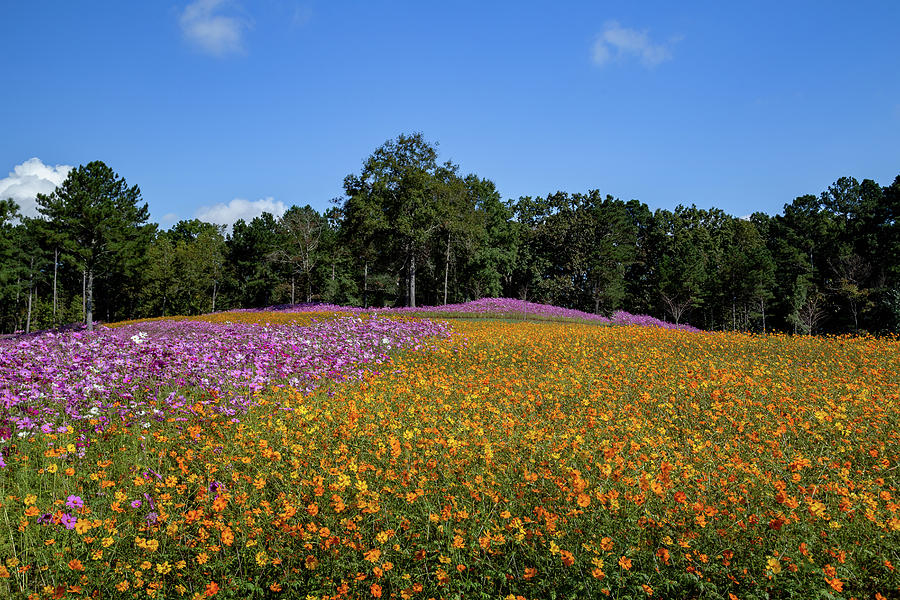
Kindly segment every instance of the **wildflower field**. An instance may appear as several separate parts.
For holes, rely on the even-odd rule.
[[[222,313],[197,319],[138,322],[86,332],[0,341],[0,393],[4,402],[0,509],[7,526],[0,535],[0,597],[45,598],[692,598],[897,598],[900,590],[900,515],[897,510],[900,455],[900,342],[894,338],[758,336],[593,320],[546,312],[547,321],[483,318],[427,319],[407,311],[372,313],[336,308],[334,312],[272,311]]]

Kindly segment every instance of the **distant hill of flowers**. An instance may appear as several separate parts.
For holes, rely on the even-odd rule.
[[[365,308],[340,306],[332,304],[310,303],[279,305],[258,309],[245,309],[250,311],[307,312],[335,311],[339,312],[392,314],[418,314],[429,316],[445,314],[449,315],[524,319],[529,318],[564,320],[574,320],[621,325],[647,326],[696,332],[698,329],[686,324],[675,324],[663,321],[648,315],[636,315],[623,311],[615,311],[611,317],[550,305],[509,298],[485,298],[478,300],[440,306],[430,306],[390,308]]]

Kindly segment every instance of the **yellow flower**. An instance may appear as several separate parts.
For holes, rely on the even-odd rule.
[[[84,534],[91,529],[91,522],[87,520],[83,519],[78,519],[75,526],[75,531],[80,535]]]
[[[28,506],[32,505],[36,503],[37,499],[36,495],[32,494],[28,494],[30,495],[26,495],[23,501],[26,506]]]

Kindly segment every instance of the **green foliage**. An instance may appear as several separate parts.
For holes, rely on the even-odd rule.
[[[474,174],[462,175],[452,162],[439,163],[437,147],[417,132],[388,140],[364,160],[360,171],[343,179],[344,195],[322,214],[308,205],[292,205],[280,218],[266,213],[248,222],[238,221],[226,236],[223,227],[191,218],[157,234],[136,186],[129,187],[101,161],[78,167],[54,193],[37,198],[42,219],[22,219],[13,200],[0,201],[0,332],[59,325],[75,315],[60,308],[75,302],[104,321],[139,316],[203,313],[228,308],[307,302],[376,306],[456,303],[484,297],[514,297],[605,314],[623,310],[711,329],[806,332],[898,332],[895,292],[900,288],[900,175],[886,188],[869,179],[840,178],[819,195],[800,195],[775,216],[758,213],[740,220],[716,209],[679,206],[672,210],[654,210],[638,200],[623,201],[595,190],[505,201],[492,181]],[[51,306],[49,323],[42,309]]]
[[[86,319],[89,328],[93,327],[93,295],[96,276],[106,295],[98,299],[98,308],[107,314],[117,312],[111,307],[124,305],[123,299],[135,297],[129,291],[134,292],[146,259],[147,248],[156,228],[154,224],[148,224],[149,212],[147,204],[139,205],[141,194],[138,186],[128,187],[125,181],[102,162],[95,161],[72,170],[60,186],[51,195],[37,194],[38,211],[48,223],[50,240],[63,251],[62,260],[86,275],[87,310]]]

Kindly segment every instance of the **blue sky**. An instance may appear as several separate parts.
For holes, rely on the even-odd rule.
[[[202,0],[195,2],[6,2],[0,59],[6,85],[1,97],[0,176],[0,195],[15,197],[29,213],[35,192],[52,190],[69,167],[100,159],[141,190],[154,220],[168,227],[175,219],[200,217],[223,222],[307,203],[322,211],[342,190],[342,182],[378,145],[402,133],[419,131],[438,145],[440,158],[494,181],[504,198],[593,189],[625,199],[637,198],[655,209],[694,203],[740,216],[759,211],[776,214],[797,195],[820,192],[844,174],[888,184],[900,173],[900,2],[483,2],[293,2],[286,0]]]

